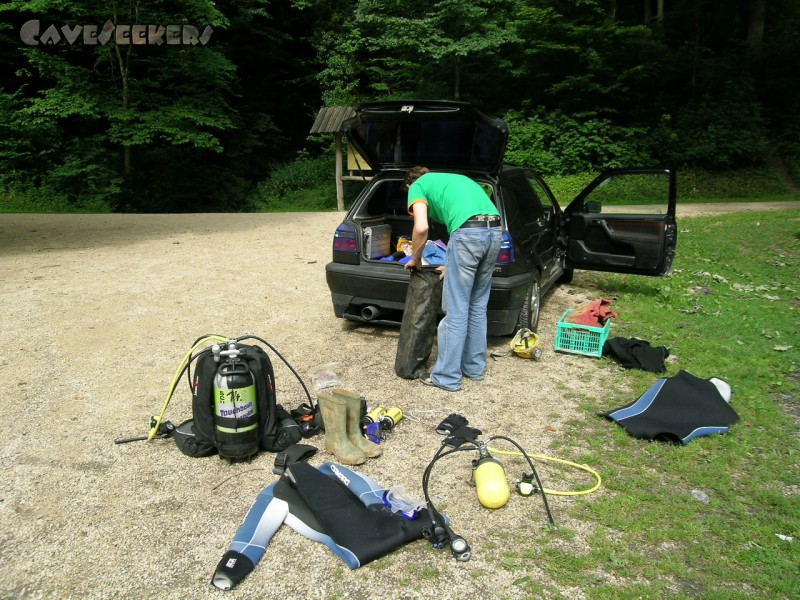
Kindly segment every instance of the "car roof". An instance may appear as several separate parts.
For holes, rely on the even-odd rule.
[[[350,143],[374,172],[392,169],[405,170],[418,164],[434,170],[466,170],[496,174],[502,166],[508,135],[508,126],[502,119],[486,115],[468,103],[436,100],[406,100],[363,103],[355,107],[355,116],[345,121],[342,127]]]

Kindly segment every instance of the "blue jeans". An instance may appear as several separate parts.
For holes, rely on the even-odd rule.
[[[486,366],[487,336],[487,308],[491,287],[492,275],[501,242],[501,227],[457,229],[450,236],[445,260],[446,268],[442,303],[445,314],[438,327],[438,357],[431,374],[432,380],[440,387],[454,391],[460,389],[462,376],[477,380],[483,379]]]

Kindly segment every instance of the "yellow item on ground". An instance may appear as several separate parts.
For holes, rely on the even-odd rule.
[[[519,330],[510,343],[510,347],[513,352],[522,358],[537,359],[541,358],[542,351],[540,345],[539,339],[537,335],[527,328],[524,328]]]

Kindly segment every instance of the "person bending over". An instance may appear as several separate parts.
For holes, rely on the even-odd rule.
[[[447,228],[449,239],[445,262],[445,272],[442,304],[445,315],[438,327],[438,356],[433,370],[420,376],[421,382],[449,391],[460,391],[463,376],[477,381],[485,377],[487,342],[487,308],[491,287],[492,275],[501,243],[501,232],[499,212],[483,188],[471,178],[460,174],[433,172],[422,166],[415,166],[407,172],[405,181],[408,192],[408,209],[414,220],[412,236],[413,257],[404,266],[409,271],[420,268],[423,250],[428,239],[429,219],[443,224]]]

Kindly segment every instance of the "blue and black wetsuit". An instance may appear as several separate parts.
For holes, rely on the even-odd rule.
[[[716,378],[701,379],[684,370],[672,377],[660,379],[634,402],[609,412],[598,414],[623,426],[633,437],[674,442],[685,445],[699,436],[725,433],[739,421],[739,416],[729,404],[730,388],[727,383]]]
[[[223,590],[230,589],[244,579],[255,567],[264,555],[270,540],[283,523],[305,537],[324,544],[345,562],[350,569],[355,569],[390,552],[405,543],[422,538],[424,531],[432,524],[424,511],[416,520],[409,520],[390,510],[384,503],[384,489],[372,479],[335,463],[327,462],[316,469],[302,461],[289,466],[281,479],[264,489],[249,510],[227,551],[217,566],[211,583]]]

